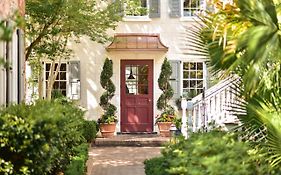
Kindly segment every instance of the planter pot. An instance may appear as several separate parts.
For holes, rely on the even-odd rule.
[[[100,124],[100,130],[102,137],[106,138],[113,137],[114,135],[115,130],[116,126],[116,123],[111,123],[113,124]]]
[[[160,135],[160,136],[165,137],[169,137],[171,136],[170,129],[170,128],[172,124],[172,122],[158,122],[157,124],[159,129]]]

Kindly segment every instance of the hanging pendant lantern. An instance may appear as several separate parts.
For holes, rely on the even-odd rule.
[[[130,73],[128,79],[135,79],[134,75],[133,77],[132,67],[130,65]]]

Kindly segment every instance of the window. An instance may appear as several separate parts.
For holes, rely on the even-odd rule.
[[[125,79],[126,81],[126,93],[130,95],[141,95],[148,94],[148,66],[146,65],[126,65]]]
[[[183,70],[182,89],[182,94],[185,95],[189,95],[194,96],[199,94],[203,92],[204,77],[203,72],[203,62],[185,62],[181,65],[183,66]]]
[[[64,95],[66,96],[67,94],[67,64],[65,63],[61,63],[60,69],[55,81],[54,85],[53,86],[53,91],[54,91],[58,90],[59,91]],[[51,67],[51,63],[45,63],[45,81],[46,93],[48,89],[47,90],[48,80],[49,76]],[[59,64],[55,64],[55,69],[58,65]]]
[[[202,12],[202,11],[204,4],[204,0],[183,0],[183,16],[186,17],[190,17],[195,16]]]
[[[148,0],[125,0],[125,16],[147,16],[148,14]]]

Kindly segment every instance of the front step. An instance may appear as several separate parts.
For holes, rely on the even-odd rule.
[[[120,134],[122,135],[117,135],[111,138],[96,138],[96,139],[92,144],[92,146],[129,146],[148,147],[156,147],[163,146],[164,144],[169,142],[171,138],[169,137],[160,137],[159,135],[153,134]]]

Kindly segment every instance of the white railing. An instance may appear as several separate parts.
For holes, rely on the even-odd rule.
[[[208,129],[209,123],[213,122],[217,125],[225,128],[227,124],[238,124],[238,118],[230,113],[231,104],[237,103],[235,94],[232,89],[235,88],[235,82],[238,82],[238,79],[229,78],[219,82],[219,83],[208,89],[202,94],[200,94],[192,99],[193,104],[192,117],[193,132],[197,131],[198,129],[203,128]]]

